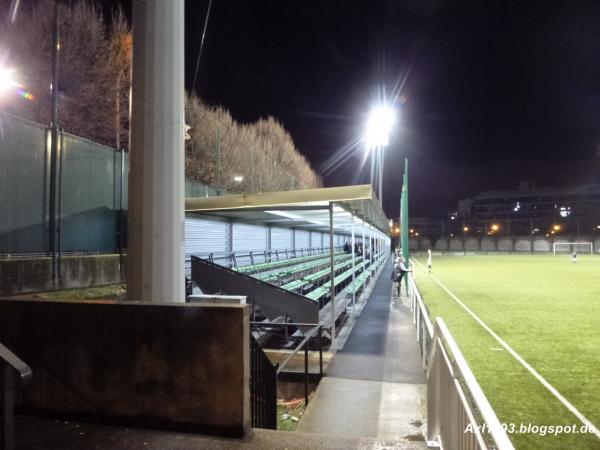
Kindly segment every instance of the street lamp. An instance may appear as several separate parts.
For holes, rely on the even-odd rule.
[[[365,138],[367,149],[371,154],[371,185],[374,181],[374,173],[378,171],[378,189],[379,199],[382,204],[382,183],[383,161],[383,148],[389,144],[389,135],[396,121],[396,112],[391,106],[383,105],[373,109],[369,115],[365,134]],[[375,164],[375,156],[377,156],[378,168]]]

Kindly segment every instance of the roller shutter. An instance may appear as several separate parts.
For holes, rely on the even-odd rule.
[[[313,231],[310,232],[311,243],[311,247],[314,248],[319,248],[323,247],[322,237],[322,233]]]
[[[228,222],[190,216],[186,216],[185,221],[185,254],[186,272],[189,276],[190,266],[190,257],[192,254],[201,257],[207,257],[210,253],[219,254],[226,253],[228,249]]]
[[[295,248],[298,250],[302,249],[306,249],[310,247],[310,235],[308,231],[304,230],[295,230]]]
[[[271,250],[293,250],[293,237],[291,229],[274,227],[271,230]]]
[[[264,252],[267,248],[267,241],[268,231],[267,227],[261,225],[238,223],[233,223],[233,228],[232,232],[233,236],[232,248],[234,252],[247,252],[251,251],[260,252]]]

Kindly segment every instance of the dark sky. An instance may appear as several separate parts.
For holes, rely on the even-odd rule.
[[[540,186],[569,185],[598,180],[600,152],[600,1],[505,1],[397,0],[393,1],[325,0],[214,0],[196,90],[208,103],[224,105],[238,121],[252,121],[270,114],[281,121],[328,186],[368,181],[368,165],[360,172],[364,148],[356,146],[345,164],[333,167],[325,162],[338,159],[361,134],[369,108],[382,88],[389,94],[402,85],[399,121],[386,152],[384,179],[384,204],[387,214],[397,216],[403,157],[410,158],[411,215],[442,215],[455,208],[457,200],[483,189],[515,188],[519,179],[530,179]],[[186,1],[186,68],[188,89],[191,85],[208,0]],[[127,10],[131,1],[124,1]]]

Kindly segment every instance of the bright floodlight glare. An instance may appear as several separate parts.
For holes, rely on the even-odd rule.
[[[239,183],[243,181],[244,177],[240,175],[237,175],[233,177],[234,181]]]
[[[379,146],[387,146],[389,142],[389,135],[396,121],[396,113],[394,109],[388,106],[380,106],[371,111],[367,124],[365,139],[369,149],[375,148]]]
[[[0,92],[3,92],[13,87],[17,87],[18,85],[14,79],[14,70],[2,67],[0,67]]]

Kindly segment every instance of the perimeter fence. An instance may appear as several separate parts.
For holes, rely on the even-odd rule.
[[[51,129],[44,126],[6,113],[0,113],[0,255],[44,255],[53,254],[86,253],[120,253],[126,245],[127,182],[128,178],[128,151],[99,144],[63,131],[58,130],[56,168],[52,172],[51,151]],[[196,181],[186,180],[185,189],[186,197],[203,197],[222,195],[224,191],[210,187]]]

